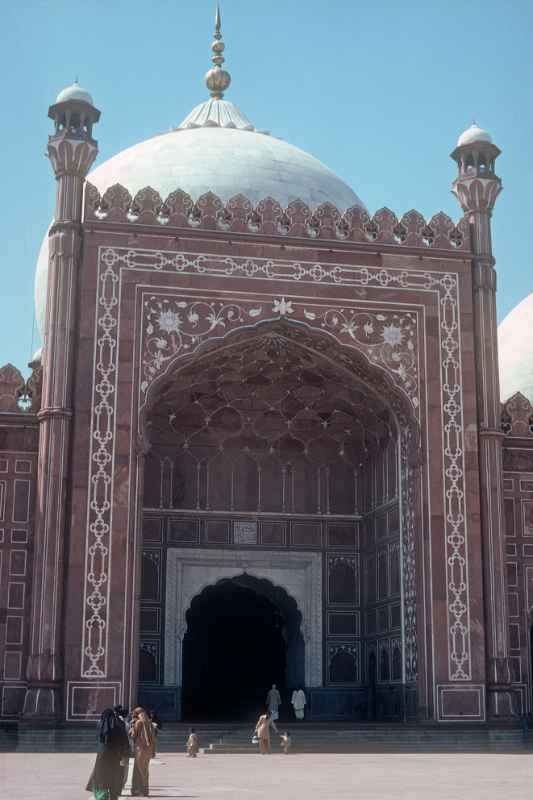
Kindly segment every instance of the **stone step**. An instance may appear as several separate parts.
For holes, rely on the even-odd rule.
[[[361,726],[309,724],[288,726],[291,732],[295,749],[301,752],[363,752],[367,748],[396,750],[437,751],[444,749],[476,752],[485,749],[524,750],[522,731],[516,726],[443,728],[435,726],[397,725],[371,725]],[[0,729],[0,751],[47,752],[94,752],[96,748],[96,733],[94,727],[41,730],[11,727]],[[211,753],[234,752],[257,752],[257,746],[251,743],[253,726],[233,725],[216,726],[207,724],[195,726],[200,739],[200,745]],[[184,748],[190,726],[182,724],[165,725],[158,737],[157,752],[181,752]],[[274,747],[278,746],[277,736],[273,735],[272,740]],[[279,731],[283,730],[285,726],[279,725]]]

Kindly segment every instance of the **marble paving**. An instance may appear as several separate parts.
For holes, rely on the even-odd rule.
[[[200,756],[194,760],[179,754],[162,754],[151,769],[151,796],[155,798],[198,800],[330,800],[423,800],[524,800],[533,796],[533,754],[351,754],[347,755],[294,753],[289,756],[229,755]],[[94,757],[87,754],[2,754],[0,758],[0,775],[1,797],[11,800],[91,800],[91,795],[83,790]]]

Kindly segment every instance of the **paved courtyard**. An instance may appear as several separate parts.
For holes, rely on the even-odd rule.
[[[195,761],[180,754],[163,754],[151,768],[152,798],[183,798],[189,800],[314,800],[400,800],[445,800],[524,800],[533,796],[533,754],[365,754],[345,755],[323,754],[293,754],[288,757],[278,754],[267,757],[256,755],[233,755],[199,756]],[[83,789],[94,758],[86,754],[2,754],[0,758],[0,777],[1,797],[11,800],[79,800],[89,800],[92,796]]]

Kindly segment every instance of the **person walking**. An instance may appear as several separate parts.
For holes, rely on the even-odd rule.
[[[98,724],[98,752],[93,770],[86,786],[86,790],[93,793],[95,800],[119,800],[124,784],[124,766],[129,757],[129,743],[124,723],[116,711],[110,707],[103,711]]]
[[[281,697],[276,685],[277,684],[273,684],[267,695],[266,701],[266,705],[270,713],[271,718],[275,722],[279,717],[279,707],[281,704]]]
[[[130,731],[130,735],[133,741],[135,757],[131,792],[131,796],[149,797],[149,767],[150,759],[154,757],[155,747],[155,736],[150,718],[143,708],[137,707],[133,712],[133,723]]]
[[[302,688],[294,690],[292,694],[291,701],[296,719],[303,720],[305,715],[306,695]]]
[[[199,739],[196,733],[194,728],[191,728],[187,741],[186,745],[186,749],[188,757],[196,758],[199,750]]]
[[[268,710],[259,717],[255,727],[255,734],[258,740],[260,754],[268,754],[271,752],[270,737],[270,731],[271,727],[277,734],[278,732],[277,728]]]

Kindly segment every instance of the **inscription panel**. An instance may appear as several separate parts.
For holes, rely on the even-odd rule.
[[[241,545],[254,545],[258,543],[258,527],[256,521],[235,520],[233,528],[234,543]]]

